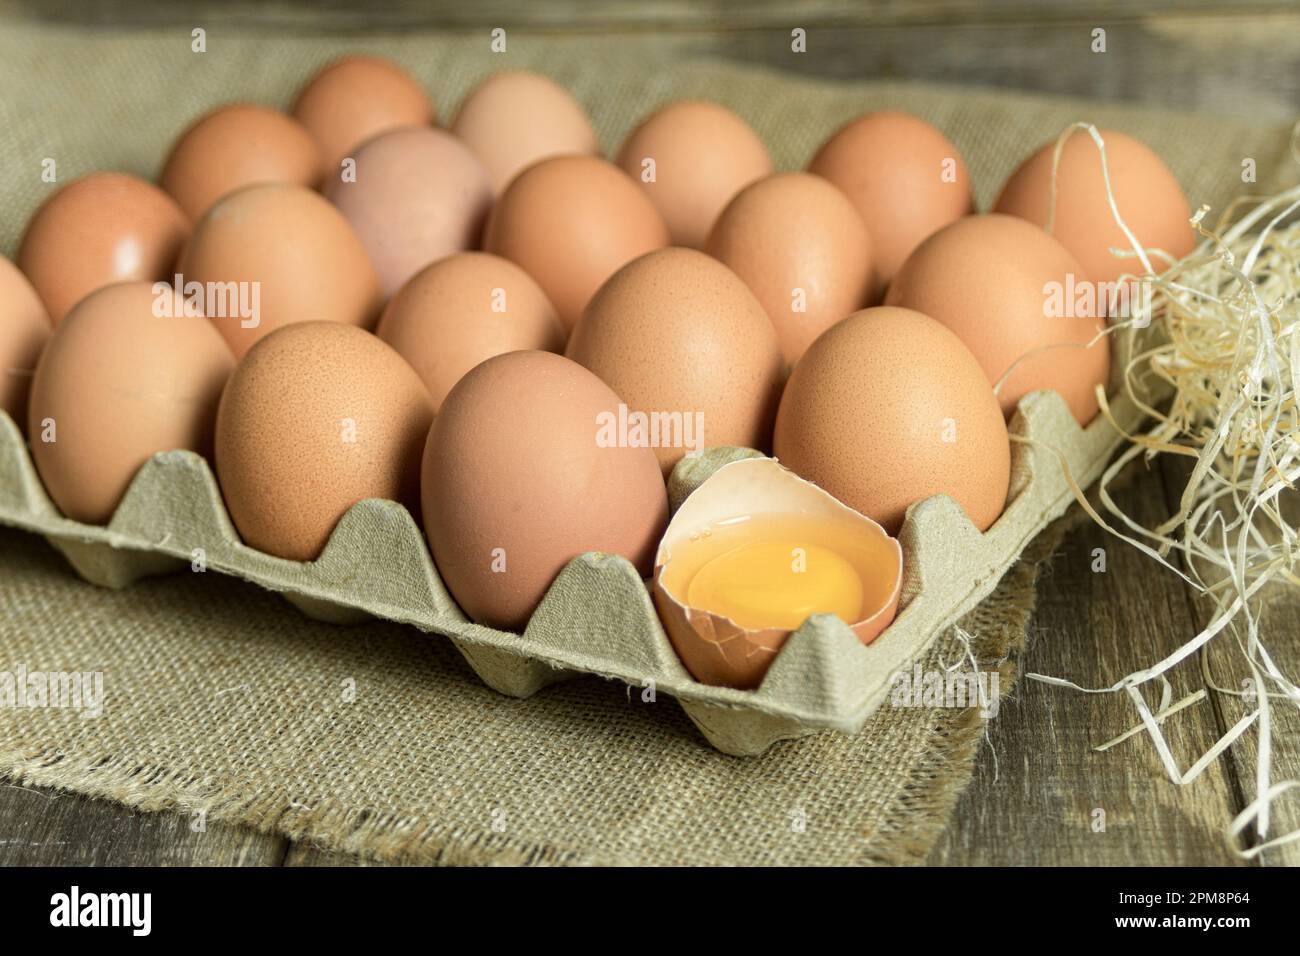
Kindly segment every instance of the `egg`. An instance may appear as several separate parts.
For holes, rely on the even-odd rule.
[[[184,301],[165,287],[159,291],[149,282],[129,282],[103,287],[81,301],[55,331],[42,353],[32,385],[28,414],[32,457],[47,492],[66,517],[88,524],[107,524],[137,471],[155,453],[180,449],[210,455],[214,420],[221,392],[235,362],[223,340],[204,316],[187,313]]]
[[[9,415],[21,431],[25,428],[28,395],[37,361],[50,335],[51,328],[45,308],[26,277],[6,258],[0,256],[0,409]]]
[[[1092,287],[1085,269],[1068,250],[1039,227],[1012,216],[990,214],[963,218],[928,238],[905,263],[889,290],[886,303],[924,312],[953,331],[973,353],[996,390],[1004,414],[1010,418],[1021,398],[1038,389],[1054,389],[1064,397],[1077,421],[1086,425],[1099,411],[1095,388],[1107,382],[1110,364],[1108,338],[1093,340],[1106,325],[1096,306],[1086,298]]]
[[[768,176],[749,186],[731,201],[715,224],[705,250],[733,270],[748,285],[763,306],[776,329],[786,361],[793,365],[817,336],[834,323],[866,305],[873,288],[872,239],[858,211],[842,192],[820,177],[808,173],[792,172]]]
[[[1108,203],[1099,149],[1086,131],[1077,130],[1066,140],[1057,173],[1057,196],[1052,234],[1074,255],[1097,282],[1115,282],[1122,274],[1143,275],[1145,270],[1138,259],[1117,257],[1109,251],[1113,247],[1131,253],[1132,246],[1114,219]],[[1191,210],[1179,183],[1158,156],[1139,140],[1113,130],[1102,130],[1112,190],[1121,215],[1144,248],[1159,249],[1179,259],[1193,250],[1198,237],[1189,224]],[[1055,139],[1034,153],[1008,178],[993,210],[1022,218],[1046,228],[1051,207],[1052,169],[1056,143]],[[1152,257],[1156,272],[1163,272],[1167,261]]]
[[[314,75],[299,93],[291,113],[314,138],[321,155],[320,183],[325,183],[340,176],[342,164],[361,144],[378,134],[403,126],[426,126],[433,122],[435,115],[434,105],[421,85],[397,65],[386,59],[372,56],[352,55],[331,62]]]
[[[158,182],[177,202],[192,221],[201,217],[218,199],[249,184],[273,182],[310,186],[317,182],[322,166],[321,154],[311,133],[296,120],[277,110],[253,104],[233,104],[217,108],[198,119],[182,133],[166,159]]]
[[[1010,478],[1010,442],[1003,415],[980,364],[955,334],[930,317],[901,307],[863,309],[833,326],[819,337],[796,365],[785,388],[775,426],[774,453],[784,465],[896,535],[911,504],[937,493],[951,496],[980,531],[990,527],[1004,509]]]
[[[626,174],[601,158],[582,156],[562,156],[540,161],[515,179],[495,205],[488,220],[483,248],[517,263],[537,281],[556,308],[567,329],[572,329],[593,294],[617,269],[642,254],[669,244],[668,230],[655,207]]]
[[[873,238],[878,289],[888,284],[905,259],[929,235],[973,210],[973,187],[967,168],[955,146],[939,131],[921,119],[891,110],[870,113],[846,124],[821,146],[809,165],[809,171],[822,176],[844,191],[863,217]]]
[[[639,184],[664,218],[674,245],[701,248],[721,210],[742,188],[772,172],[772,163],[764,144],[746,122],[731,111],[708,101],[691,100],[672,103],[656,111],[629,135],[618,153],[617,164]]]
[[[469,617],[480,623],[507,630],[522,630],[553,580],[570,559],[589,551],[618,555],[633,563],[644,577],[650,573],[656,543],[667,521],[667,493],[654,456],[648,448],[600,441],[600,422],[617,414],[620,397],[587,370],[559,355],[536,351],[518,351],[490,358],[466,374],[448,395],[428,435],[421,476],[424,523],[437,568],[454,598]]]
[[[544,292],[522,269],[507,260],[482,252],[463,252],[439,260],[415,275],[388,304],[376,329],[378,336],[396,349],[420,375],[437,409],[453,386],[474,366],[497,354],[519,350],[563,351],[565,332]]]
[[[815,614],[837,615],[863,644],[871,643],[892,621],[899,603],[902,580],[902,548],[880,526],[770,459],[754,458],[727,463],[704,481],[675,512],[657,551],[653,598],[673,647],[692,676],[705,684],[756,688],[791,633]]]
[[[278,184],[250,186],[221,199],[200,221],[177,266],[182,280],[218,292],[228,289],[235,298],[222,298],[217,307],[205,310],[239,358],[262,336],[289,323],[316,319],[369,327],[381,307],[377,278],[364,247],[343,216],[328,201],[306,187]]]
[[[356,181],[341,179],[331,183],[326,194],[354,227],[375,266],[384,298],[390,297],[421,268],[448,255],[477,246],[492,197],[486,172],[471,151],[447,132],[425,127],[407,127],[379,135],[356,150]]]
[[[450,128],[451,132],[470,147],[487,169],[494,195],[499,195],[520,172],[540,160],[563,154],[597,154],[599,150],[597,138],[583,109],[567,92],[547,77],[532,72],[510,71],[490,75],[464,99]]]
[[[29,222],[15,260],[44,303],[55,327],[75,304],[92,291],[116,282],[167,279],[191,227],[181,209],[168,195],[147,182],[123,173],[99,172],[74,180],[45,201]]]
[[[628,264],[601,287],[569,340],[566,355],[595,373],[618,394],[628,407],[628,435],[647,437],[665,474],[689,451],[717,445],[735,445],[762,450],[769,447],[772,423],[783,382],[784,367],[777,334],[761,305],[737,275],[711,257],[695,250],[674,247],[649,253]]]
[[[257,343],[238,363],[221,398],[216,425],[216,464],[221,490],[235,527],[248,547],[291,560],[308,561],[319,556],[336,524],[351,506],[364,499],[393,499],[418,514],[420,456],[433,414],[432,402],[417,375],[393,349],[367,331],[346,324],[311,321],[284,326]]]

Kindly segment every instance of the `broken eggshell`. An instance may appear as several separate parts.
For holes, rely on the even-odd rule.
[[[722,615],[687,606],[682,595],[671,593],[667,580],[674,552],[706,530],[740,517],[807,518],[814,522],[830,520],[860,534],[875,560],[890,570],[884,578],[863,581],[863,618],[848,627],[863,644],[871,643],[892,621],[898,609],[902,580],[902,548],[878,523],[845,505],[819,487],[803,479],[770,458],[757,457],[733,461],[719,468],[682,503],[670,522],[657,552],[653,582],[653,598],[668,636],[679,658],[694,678],[704,684],[748,688],[757,687],[792,630],[780,627],[749,629]]]

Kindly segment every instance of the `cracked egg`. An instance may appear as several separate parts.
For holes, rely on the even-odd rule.
[[[694,678],[706,684],[748,688],[757,687],[788,636],[814,614],[836,614],[864,644],[870,643],[895,618],[902,582],[902,546],[878,524],[769,458],[751,458],[725,464],[694,491],[676,512],[658,548],[652,593],[665,629],[681,661]]]

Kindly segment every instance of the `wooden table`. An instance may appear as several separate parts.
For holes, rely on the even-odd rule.
[[[1300,13],[1293,3],[1153,2],[1140,14],[1127,2],[1028,2],[1024,0],[813,0],[796,8],[785,1],[724,2],[685,0],[504,3],[493,0],[467,6],[402,3],[322,22],[294,3],[248,8],[243,15],[268,25],[281,22],[340,30],[397,27],[432,18],[458,30],[509,24],[514,31],[584,30],[598,36],[653,32],[669,56],[685,51],[784,67],[790,27],[803,25],[816,40],[817,55],[799,59],[803,70],[822,77],[915,79],[1004,87],[1288,120],[1300,109]],[[1132,704],[1118,695],[1089,696],[1022,679],[989,728],[972,780],[928,860],[934,864],[1186,864],[1227,865],[1240,862],[1226,848],[1222,829],[1252,793],[1253,737],[1247,736],[1187,788],[1169,783],[1146,735],[1123,742],[1123,757],[1093,752],[1118,727],[1136,723]],[[1205,622],[1205,610],[1182,581],[1090,523],[1073,530],[1043,576],[1022,670],[1066,677],[1085,686],[1105,686],[1160,657],[1155,635],[1194,635]],[[361,861],[241,828],[211,824],[203,834],[190,831],[188,816],[142,813],[72,795],[0,784],[0,864],[355,865]],[[1188,766],[1244,712],[1235,700],[1214,694],[1169,719],[1165,730],[1181,766]],[[1169,514],[1183,477],[1163,467],[1137,474],[1118,498],[1152,524]],[[1271,609],[1266,623],[1274,656],[1293,665],[1300,656],[1300,595],[1290,594]],[[1275,779],[1300,776],[1300,716],[1276,707]],[[175,12],[178,5],[151,0],[113,11],[113,23],[191,21],[196,14]],[[1220,641],[1207,655],[1206,668],[1219,686],[1239,686],[1243,677]],[[1103,67],[1080,51],[1095,27],[1105,27],[1110,49],[1141,49],[1141,55],[1113,57]],[[1184,666],[1173,677],[1175,700],[1205,685],[1197,668]],[[31,6],[40,16],[88,16],[84,5],[58,0]],[[1300,827],[1300,801],[1274,808],[1275,833]],[[1300,842],[1268,855],[1268,865],[1300,865]],[[1097,548],[1105,550],[1106,572],[1093,571]]]

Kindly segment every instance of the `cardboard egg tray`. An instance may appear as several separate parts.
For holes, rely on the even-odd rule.
[[[460,611],[438,575],[421,530],[405,508],[390,501],[364,500],[347,511],[318,560],[302,563],[273,557],[242,545],[206,459],[186,451],[158,453],[141,468],[107,527],[88,526],[64,518],[47,496],[18,427],[0,411],[0,522],[46,536],[84,579],[119,589],[144,576],[201,567],[240,577],[280,593],[310,616],[339,624],[377,616],[449,638],[486,685],[504,694],[526,698],[555,681],[591,674],[674,697],[712,745],[733,756],[758,754],[777,741],[829,729],[854,734],[889,694],[894,673],[910,668],[936,638],[990,593],[1030,540],[1073,501],[1058,451],[1081,488],[1096,479],[1122,438],[1102,415],[1081,430],[1056,392],[1037,392],[1022,400],[1010,430],[1033,443],[1012,442],[1011,494],[1005,512],[987,532],[979,532],[950,497],[938,495],[912,505],[899,535],[904,554],[904,580],[898,617],[872,644],[863,646],[835,615],[816,615],[790,636],[757,690],[742,690],[698,684],[681,665],[656,615],[646,584],[632,565],[620,557],[590,552],[571,561],[553,583],[522,635],[473,624]],[[756,452],[719,447],[681,461],[668,490],[672,510],[718,466]],[[1141,416],[1128,399],[1116,398],[1111,410],[1123,428],[1134,426]]]

